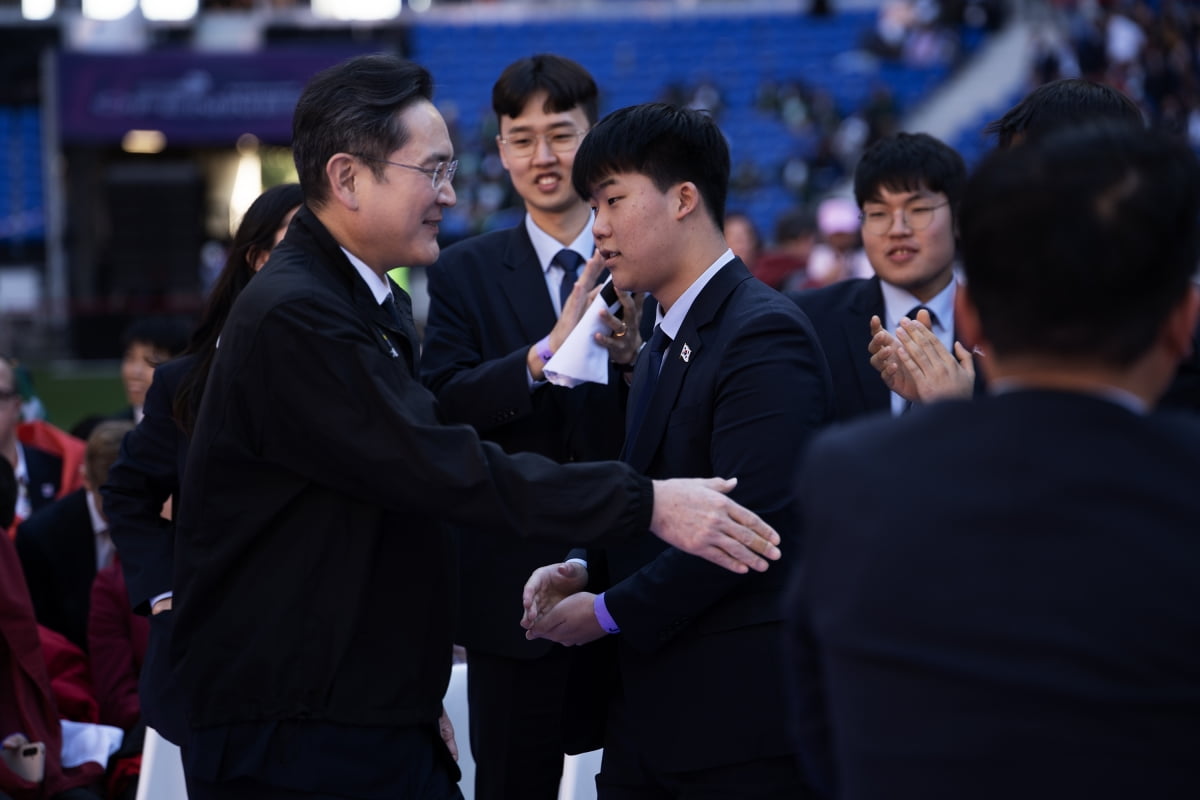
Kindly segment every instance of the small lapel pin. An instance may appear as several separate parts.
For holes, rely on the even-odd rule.
[[[685,342],[680,352],[680,356],[681,360],[685,363],[689,363],[691,354],[692,352],[688,344]]]

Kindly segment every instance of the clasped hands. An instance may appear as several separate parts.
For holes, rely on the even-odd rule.
[[[581,563],[572,561],[540,567],[533,572],[523,590],[524,613],[520,624],[526,631],[526,639],[543,638],[568,646],[585,644],[607,635],[596,619],[593,608],[595,593],[583,591],[587,583],[587,569]]]
[[[884,328],[878,315],[870,319],[871,339],[868,346],[871,364],[879,373],[887,388],[911,402],[925,403],[940,399],[970,398],[974,390],[975,370],[972,353],[959,342],[954,342],[954,354],[950,353],[932,331],[931,317],[927,311],[920,310],[916,320],[902,319],[894,335]]]

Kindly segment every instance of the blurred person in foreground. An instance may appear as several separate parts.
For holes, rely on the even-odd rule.
[[[370,55],[351,59],[315,75],[301,94],[293,118],[293,150],[305,201],[267,265],[240,295],[227,320],[197,415],[177,512],[172,661],[184,695],[191,729],[183,754],[191,800],[333,796],[353,798],[459,798],[454,739],[440,705],[450,677],[456,554],[443,521],[482,527],[498,519],[525,535],[578,542],[640,535],[650,528],[669,542],[742,573],[778,557],[778,533],[725,495],[737,482],[718,479],[652,482],[616,461],[562,466],[534,454],[508,455],[467,426],[441,424],[434,397],[416,381],[417,338],[409,296],[385,276],[391,267],[428,265],[437,259],[439,222],[456,199],[452,181],[457,165],[446,124],[432,103],[433,79],[421,66],[392,56]],[[581,303],[586,289],[577,281],[570,302]]]
[[[1153,410],[1190,347],[1200,302],[1191,278],[1197,262],[1200,166],[1184,144],[1136,126],[1078,126],[988,157],[968,183],[959,219],[966,282],[957,297],[963,328],[987,350],[988,396],[929,404],[897,419],[877,418],[833,429],[815,439],[797,482],[806,546],[788,601],[797,733],[806,762],[827,796],[852,800],[1060,798],[1185,800],[1200,792],[1200,650],[1200,584],[1196,580],[1200,427],[1193,415]],[[896,476],[897,454],[919,453],[920,486],[939,486],[937,503]]]

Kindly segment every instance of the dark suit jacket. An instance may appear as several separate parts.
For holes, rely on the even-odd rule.
[[[119,553],[134,611],[149,614],[149,599],[172,590],[174,540],[172,523],[162,517],[161,509],[167,498],[174,497],[177,508],[179,485],[187,454],[187,438],[173,418],[172,405],[179,384],[195,362],[194,356],[186,356],[157,366],[145,400],[143,420],[123,438],[119,456],[101,489],[111,534]]]
[[[788,293],[810,318],[826,354],[833,377],[837,421],[843,421],[874,412],[891,412],[891,395],[876,369],[871,366],[867,348],[871,340],[870,319],[874,314],[884,318],[885,306],[879,277],[866,279],[848,279],[817,289]],[[983,392],[982,373],[977,370],[976,395]]]
[[[172,498],[176,512],[179,506],[179,488],[187,458],[188,439],[174,420],[172,407],[179,384],[195,363],[194,356],[185,356],[157,366],[145,400],[143,420],[122,440],[121,451],[101,489],[111,534],[119,554],[130,603],[137,614],[150,614],[150,599],[173,589],[175,538],[173,524],[162,517],[161,510],[166,498]],[[174,743],[182,743],[187,735],[183,703],[170,676],[169,649],[174,611],[166,611],[149,618],[150,635],[143,662],[139,655],[141,711],[146,723]]]
[[[524,224],[475,237],[449,247],[427,272],[430,304],[421,359],[422,382],[437,395],[443,418],[448,421],[472,424],[482,437],[510,452],[536,452],[561,463],[616,459],[623,439],[625,381],[614,368],[607,385],[587,384],[571,389],[546,384],[531,392],[528,386],[526,360],[528,348],[549,332],[557,320],[541,268]],[[517,658],[531,658],[546,653],[553,645],[547,640],[526,640],[519,623],[522,588],[535,568],[562,560],[564,550],[559,543],[520,541],[513,535],[499,537],[505,526],[498,519],[483,529],[460,528],[460,616],[455,641],[473,650]]]
[[[607,606],[622,630],[616,637],[620,679],[635,729],[607,731],[634,744],[649,762],[662,771],[684,771],[795,752],[785,734],[780,619],[780,600],[788,563],[799,551],[791,500],[791,475],[808,437],[831,418],[831,387],[825,360],[810,323],[792,302],[752,277],[740,259],[722,268],[700,293],[663,358],[662,372],[636,439],[627,444],[623,459],[651,478],[723,476],[740,479],[733,496],[780,531],[784,558],[765,573],[736,575],[662,544],[649,534],[603,552],[613,583],[606,593]],[[752,676],[752,695],[744,702],[712,701],[711,689],[733,676]],[[641,358],[636,372],[633,393],[640,391],[650,359]],[[603,554],[589,552],[589,566]]]
[[[793,654],[786,668],[795,688],[801,743],[813,779],[844,800],[922,800],[1195,798],[1200,792],[1200,647],[1200,586],[1194,570],[1200,558],[1200,496],[1194,489],[1200,470],[1200,427],[1194,419],[1162,413],[1142,417],[1105,400],[1078,394],[1026,391],[928,406],[896,419],[873,419],[831,430],[813,442],[798,482],[806,552],[788,599]],[[920,485],[942,487],[932,503],[928,492],[914,492],[898,454],[913,454]]]
[[[651,482],[619,464],[561,466],[536,455],[507,456],[466,426],[438,424],[435,398],[415,380],[416,336],[407,295],[393,285],[401,316],[398,321],[379,304],[319,219],[302,206],[270,261],[239,296],[223,329],[221,345],[200,406],[176,518],[175,624],[172,653],[195,727],[288,720],[383,729],[436,723],[449,680],[455,589],[455,557],[441,521],[484,527],[501,519],[523,535],[579,541],[646,527],[653,507]]]
[[[39,623],[60,633],[87,652],[87,623],[91,588],[96,572],[95,535],[86,502],[86,491],[81,488],[37,512],[18,526],[16,543]]]
[[[31,511],[31,515],[55,502],[61,487],[63,466],[61,458],[38,448],[23,444],[28,480],[27,488]]]

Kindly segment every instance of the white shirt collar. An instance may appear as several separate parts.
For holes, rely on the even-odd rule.
[[[548,271],[555,255],[564,248],[560,242],[544,231],[536,224],[531,216],[527,213],[524,221],[525,227],[544,273]],[[590,258],[594,250],[594,241],[592,231],[592,226],[594,219],[594,213],[589,216],[589,220],[580,233],[566,249],[573,250],[586,261]]]
[[[391,287],[389,281],[375,272],[360,259],[343,247],[342,250],[350,262],[355,268],[374,296],[377,304],[381,304],[391,296]]]
[[[681,326],[695,300],[707,284],[717,273],[723,267],[733,260],[734,255],[731,249],[727,249],[716,261],[701,274],[676,301],[664,316],[661,305],[658,306],[656,322],[673,341],[677,336]]]
[[[14,468],[14,475],[18,489],[18,495],[14,511],[17,517],[24,519],[28,518],[32,512],[30,496],[28,468],[21,443],[17,441],[16,446],[16,464]]]
[[[108,530],[108,524],[102,515],[97,505],[94,493],[85,489],[85,498],[94,535],[94,540],[97,570],[107,567],[112,561],[116,551]]]

